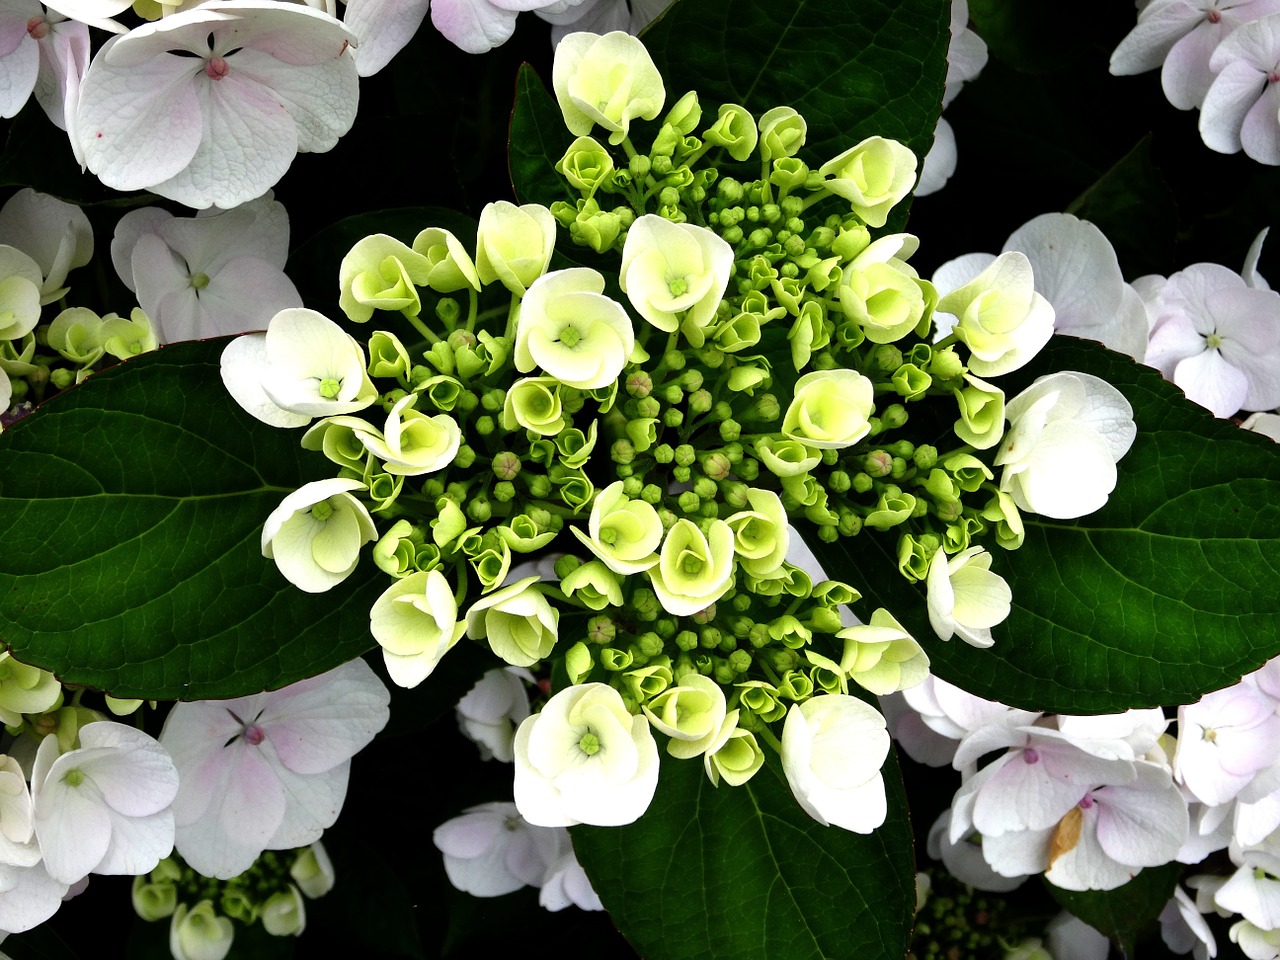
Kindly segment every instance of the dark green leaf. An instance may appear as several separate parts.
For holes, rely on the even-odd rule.
[[[48,402],[0,438],[0,637],[21,660],[55,671],[66,682],[85,684],[124,697],[200,699],[234,697],[285,685],[348,661],[372,646],[367,613],[383,583],[371,563],[320,598],[295,589],[261,553],[261,527],[268,514],[294,489],[327,473],[327,460],[300,450],[299,432],[269,428],[240,409],[221,384],[219,359],[225,340],[173,345],[107,370]]]
[[[892,0],[868,0],[847,4],[810,0],[781,4],[767,4],[745,0],[680,0],[643,38],[663,76],[671,103],[689,89],[696,89],[703,104],[738,103],[757,115],[778,105],[791,105],[806,118],[810,135],[801,156],[814,167],[869,136],[879,135],[903,141],[921,158],[928,152],[940,107],[949,38],[950,3],[938,0],[902,4]]]
[[[573,827],[575,850],[606,908],[640,954],[650,960],[717,957],[799,959],[853,957],[868,960],[904,957],[915,895],[912,843],[900,777],[892,755],[885,767],[889,814],[886,823],[867,836],[817,824],[795,801],[774,756],[746,785],[712,787],[700,763],[664,759],[657,794],[647,813],[635,824],[619,828]]]
[[[1144,929],[1156,919],[1172,897],[1182,866],[1176,862],[1142,870],[1123,886],[1109,891],[1070,891],[1059,888],[1045,881],[1044,885],[1059,904],[1118,944],[1126,957],[1135,957],[1135,942]]]
[[[1280,451],[1273,442],[1213,416],[1188,401],[1156,372],[1088,341],[1057,336],[1031,365],[1000,383],[1010,397],[1037,376],[1065,368],[1090,373],[1116,385],[1132,404],[1139,435],[1119,467],[1119,484],[1104,509],[1073,522],[1025,516],[1027,535],[1022,549],[1011,553],[996,549],[992,566],[1012,587],[1013,608],[1008,620],[994,630],[995,646],[981,651],[958,640],[939,642],[928,624],[923,584],[910,585],[896,572],[895,539],[866,532],[855,540],[827,545],[810,540],[827,570],[843,570],[868,601],[868,609],[885,605],[925,646],[937,675],[975,694],[1028,709],[1080,714],[1193,702],[1205,692],[1231,684],[1280,650]]]
[[[560,109],[531,66],[524,63],[517,74],[516,101],[512,116],[509,151],[510,175],[515,192],[521,203],[539,203],[548,207],[555,201],[573,202],[578,198],[570,190],[567,183],[555,170],[555,166],[574,139],[565,126]]]

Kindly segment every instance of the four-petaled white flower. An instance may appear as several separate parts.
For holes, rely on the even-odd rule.
[[[329,478],[306,484],[286,497],[265,521],[261,539],[263,556],[274,560],[281,573],[298,588],[310,593],[325,592],[340,583],[353,572],[359,560],[360,546],[378,537],[376,529],[366,507],[349,492],[366,487],[360,481],[338,478]]]
[[[1019,509],[1058,519],[1071,519],[1092,513],[1104,506],[1118,479],[1117,463],[1129,450],[1137,434],[1131,406],[1119,390],[1097,377],[1072,371],[1063,371],[1040,378],[1006,405],[1006,414],[1012,425],[1001,442],[994,463],[1004,467],[1000,488],[1010,494]]]
[[[159,329],[161,342],[168,343],[262,330],[279,310],[301,307],[302,301],[292,281],[283,273],[289,246],[289,222],[284,207],[268,195],[228,211],[190,218],[178,218],[159,208],[149,207],[129,212],[118,222],[111,246],[112,261],[123,283],[136,293],[141,307]]]
[[[261,195],[284,175],[297,152],[323,152],[331,149],[353,124],[358,100],[357,65],[347,50],[353,35],[334,18],[304,5],[267,0],[216,0],[142,26],[107,42],[93,59],[81,89],[75,131],[88,168],[110,187],[121,190],[144,189],[195,208],[232,207]]]
[[[384,659],[390,677],[399,687],[414,688],[430,675],[443,657],[458,642],[465,630],[465,624],[458,621],[453,591],[443,573],[436,569],[428,572],[419,572],[398,580],[377,599],[372,607],[370,629],[375,639],[383,647]]]
[[[1223,418],[1242,410],[1267,410],[1280,405],[1280,292],[1250,287],[1240,275],[1216,263],[1195,263],[1154,288],[1147,306],[1154,319],[1145,362],[1183,389],[1188,398]]]
[[[628,136],[630,123],[635,117],[653,121],[658,115],[666,99],[663,80],[643,42],[619,30],[601,36],[583,32],[568,34],[557,45],[553,66],[552,85],[568,130],[576,136],[588,135],[596,124],[610,131],[610,143],[617,145]]]
[[[1010,612],[1011,592],[1003,578],[990,571],[991,555],[982,548],[975,545],[949,558],[941,548],[933,555],[927,575],[927,605],[930,622],[939,638],[948,640],[957,633],[970,645],[981,648],[993,645],[991,628],[1005,620]]]
[[[533,282],[524,295],[516,328],[515,364],[518,371],[527,373],[538,367],[564,384],[584,390],[594,390],[615,382],[631,354],[634,344],[632,323],[622,306],[603,294],[605,279],[599,272],[588,268],[572,268],[543,275]]]
[[[834,825],[858,833],[870,833],[884,822],[888,808],[881,768],[888,754],[890,740],[883,715],[858,698],[841,694],[818,695],[791,707],[785,721],[781,745],[783,769],[793,793],[805,811],[822,825]]]
[[[389,693],[364,660],[356,659],[331,671],[278,690],[232,700],[177,703],[166,720],[159,742],[169,751],[180,774],[180,786],[173,804],[178,852],[196,871],[227,880],[247,870],[264,849],[290,849],[312,843],[336,820],[345,797],[351,760],[388,721]]]
[[[87,724],[79,729],[80,747],[60,755],[58,737],[49,734],[40,742],[32,772],[32,793],[35,830],[46,869],[53,880],[72,885],[91,873],[136,875],[150,871],[173,849],[175,820],[170,808],[179,790],[179,773],[165,748],[143,732],[120,723],[101,721]]]
[[[308,425],[313,418],[353,413],[371,405],[378,395],[366,369],[363,349],[351,336],[321,314],[304,308],[289,308],[274,315],[265,334],[247,334],[232,341],[222,352],[221,375],[228,392],[248,413],[270,425],[285,428]]]
[[[638,313],[652,325],[669,334],[679,330],[693,347],[701,347],[705,341],[705,330],[715,316],[732,272],[734,256],[732,249],[722,238],[706,228],[686,223],[674,223],[658,215],[647,214],[637,219],[629,229],[623,249],[619,283]]]
[[[569,826],[580,823],[612,827],[634,822],[646,811],[653,797],[658,781],[658,750],[646,717],[630,714],[617,690],[600,682],[571,686],[554,695],[540,711],[520,724],[515,741],[515,803],[526,821],[543,826]]]

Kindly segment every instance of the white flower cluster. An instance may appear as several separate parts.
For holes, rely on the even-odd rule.
[[[1231,686],[1178,708],[1176,737],[1165,731],[1169,722],[1158,708],[1090,718],[1039,714],[980,699],[935,677],[884,702],[896,739],[912,758],[933,766],[952,765],[964,780],[949,810],[933,825],[929,852],[964,882],[984,890],[1008,891],[1038,872],[1057,886],[1073,890],[1109,890],[1126,883],[1139,868],[1175,862],[1193,865],[1224,849],[1237,869],[1229,875],[1193,874],[1187,881],[1195,902],[1180,890],[1163,917],[1167,942],[1206,943],[1212,956],[1213,938],[1201,914],[1237,917],[1229,935],[1252,960],[1274,959],[1280,932],[1280,733],[1280,659]]]
[[[1171,104],[1182,110],[1200,109],[1199,130],[1207,147],[1228,154],[1243,150],[1248,156],[1264,164],[1280,165],[1280,22],[1280,1],[1264,0],[1152,0],[1140,10],[1137,24],[1112,53],[1110,70],[1115,75],[1137,74],[1160,67],[1164,92]]]

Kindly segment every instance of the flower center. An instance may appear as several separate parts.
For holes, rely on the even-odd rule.
[[[1216,741],[1217,733],[1215,729],[1211,728],[1204,728],[1202,735],[1202,739],[1203,741],[1212,743]]]
[[[197,272],[191,276],[189,282],[191,287],[197,290],[203,289],[209,284],[210,280],[208,275],[201,272]]]
[[[1024,751],[1023,758],[1025,763],[1029,765],[1034,764],[1039,762],[1040,756],[1037,750],[1033,748],[1028,748]]]
[[[34,16],[27,21],[26,26],[26,31],[31,38],[38,40],[45,38],[49,33],[50,28],[46,19],[41,16]]]
[[[580,738],[578,745],[579,749],[588,757],[593,756],[601,749],[601,745],[596,735],[589,731]]]
[[[1216,349],[1220,347],[1223,341],[1221,337],[1215,333],[1213,333],[1206,336],[1205,341],[1207,349]]]
[[[580,333],[571,325],[567,325],[560,333],[559,340],[565,346],[571,348],[575,347],[582,339]]]
[[[318,502],[311,507],[311,515],[317,520],[323,522],[328,520],[333,515],[333,508],[326,499],[325,501]]]
[[[670,293],[673,298],[677,298],[685,294],[688,290],[689,286],[686,278],[682,277],[678,277],[668,281],[668,288]]]
[[[1220,22],[1222,18],[1220,11],[1214,9],[1207,12],[1207,21],[1212,24],[1216,24]]]
[[[1095,802],[1091,795],[1084,796],[1079,803],[1080,809],[1086,810],[1091,809]]]
[[[321,378],[319,386],[319,392],[322,397],[326,399],[333,399],[337,397],[341,388],[341,381],[334,378]]]
[[[243,735],[245,742],[253,746],[260,745],[265,738],[265,731],[259,726],[254,723],[246,727]]]
[[[1267,82],[1270,84],[1274,84],[1280,81],[1280,69],[1273,69],[1267,73]]]
[[[85,776],[81,770],[77,769],[71,769],[63,776],[63,782],[69,786],[74,788],[79,786],[84,782]]]
[[[211,79],[217,81],[227,76],[230,71],[229,65],[226,60],[220,57],[212,57],[206,62],[205,73]]]

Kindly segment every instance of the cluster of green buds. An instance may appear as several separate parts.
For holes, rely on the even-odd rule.
[[[50,393],[80,383],[100,366],[156,349],[159,344],[154,326],[142,309],[134,308],[127,319],[112,313],[101,316],[88,308],[70,307],[60,311],[52,320],[34,327],[21,336],[6,339],[0,327],[0,382],[0,400],[8,399],[8,411],[0,404],[4,422],[12,422],[31,410]]]
[[[236,923],[247,927],[257,923],[271,936],[300,936],[306,924],[305,898],[314,899],[326,894],[334,884],[333,866],[320,842],[292,851],[265,851],[248,871],[227,881],[201,876],[175,854],[161,861],[151,872],[134,878],[131,901],[138,916],[147,921],[170,920],[170,945],[175,957],[227,956],[235,936]]]

